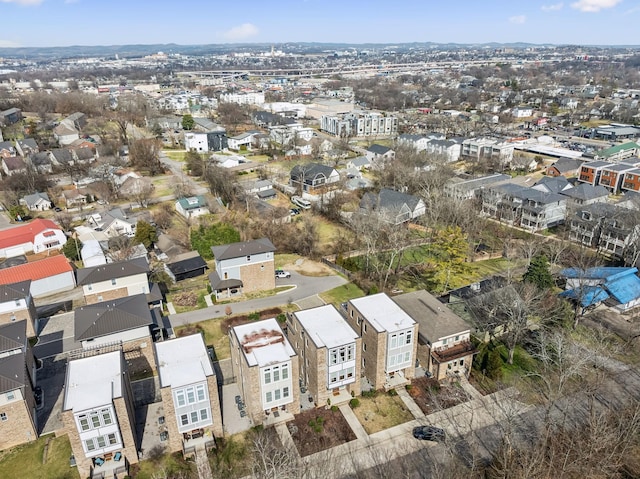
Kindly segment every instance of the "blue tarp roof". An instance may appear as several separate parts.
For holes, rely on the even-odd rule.
[[[625,304],[640,297],[640,278],[634,274],[617,278],[612,281],[607,281],[604,285],[610,295],[614,297],[620,304]]]
[[[594,279],[602,279],[607,281],[611,281],[619,277],[629,275],[636,273],[638,269],[634,267],[596,267],[585,269],[575,268],[567,268],[560,271],[560,276],[567,278]]]
[[[576,300],[580,297],[581,306],[585,308],[599,303],[609,298],[609,294],[600,286],[583,286],[584,293],[582,293],[580,288],[565,291],[559,294],[560,296]]]

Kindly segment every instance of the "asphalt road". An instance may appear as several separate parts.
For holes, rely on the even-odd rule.
[[[230,306],[234,314],[243,314],[279,306],[283,306],[289,303],[296,302],[347,283],[345,279],[337,275],[317,277],[309,277],[291,271],[291,278],[285,279],[276,279],[276,286],[294,285],[295,288],[273,296],[252,300],[222,304],[215,304],[210,307],[194,311],[170,315],[169,319],[173,327],[225,316],[225,307]]]

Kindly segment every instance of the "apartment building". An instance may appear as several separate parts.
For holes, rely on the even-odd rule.
[[[338,115],[323,115],[320,120],[321,130],[338,137],[359,137],[382,136],[392,136],[397,134],[398,126],[398,119],[395,115],[391,115],[370,111],[355,111]]]
[[[0,451],[37,439],[36,414],[36,406],[33,391],[36,379],[35,362],[27,336],[28,321],[22,320],[0,326]]]
[[[417,340],[418,326],[416,322],[390,298],[384,292],[360,298],[354,299],[347,302],[347,321],[361,338],[362,342],[362,370],[374,389],[389,389],[406,384],[415,376],[415,363],[417,352]]]
[[[237,378],[248,416],[254,424],[272,423],[289,418],[298,413],[300,408],[298,380],[299,381],[299,363],[297,354],[285,336],[276,319],[273,318],[234,327],[230,330],[231,357],[234,374]]]
[[[201,449],[215,447],[215,437],[223,437],[223,430],[219,396],[216,378],[203,338],[200,334],[195,334],[157,343],[154,344],[159,375],[161,396],[164,409],[167,438],[170,451],[181,451],[186,455]]]
[[[317,406],[332,405],[350,401],[351,397],[360,395],[361,359],[361,340],[337,309],[332,304],[292,313],[288,319],[287,336],[299,357],[301,383],[313,398]]]
[[[28,337],[32,337],[36,336],[37,323],[37,315],[34,301],[30,290],[31,284],[31,279],[7,284],[0,284],[0,325],[7,324],[22,320],[26,320],[26,333]]]
[[[135,416],[128,374],[121,351],[112,352],[70,361],[67,366],[62,416],[63,424],[70,441],[80,477],[103,478],[126,474],[130,465],[139,462],[136,444]]]

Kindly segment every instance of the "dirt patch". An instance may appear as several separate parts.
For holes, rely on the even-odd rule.
[[[372,434],[404,423],[413,419],[413,416],[399,396],[394,391],[386,393],[379,391],[363,394],[359,399],[359,405],[354,408],[354,413],[368,434]]]
[[[339,410],[325,409],[321,408],[311,410],[298,414],[293,421],[289,422],[287,425],[297,449],[302,457],[337,446],[356,439],[356,435],[351,429],[343,415]]]
[[[460,387],[456,385],[449,385],[441,384],[433,378],[421,377],[413,380],[408,391],[411,396],[422,411],[427,415],[443,409],[449,408],[461,403],[465,402],[468,398],[464,390]]]
[[[335,271],[324,264],[320,262],[313,261],[306,259],[300,259],[294,263],[290,263],[283,266],[281,269],[293,271],[305,276],[318,277],[336,275]]]
[[[221,324],[221,329],[224,334],[228,334],[229,330],[233,327],[251,322],[252,322],[276,317],[284,312],[281,308],[270,308],[259,312],[225,318]]]

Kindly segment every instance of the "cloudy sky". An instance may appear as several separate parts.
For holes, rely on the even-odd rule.
[[[388,43],[414,42],[461,43],[509,42],[583,44],[640,45],[640,0],[448,0],[242,0],[236,1],[202,0],[0,0],[0,47],[141,44],[165,43],[196,44],[248,42],[264,43],[303,42]]]

